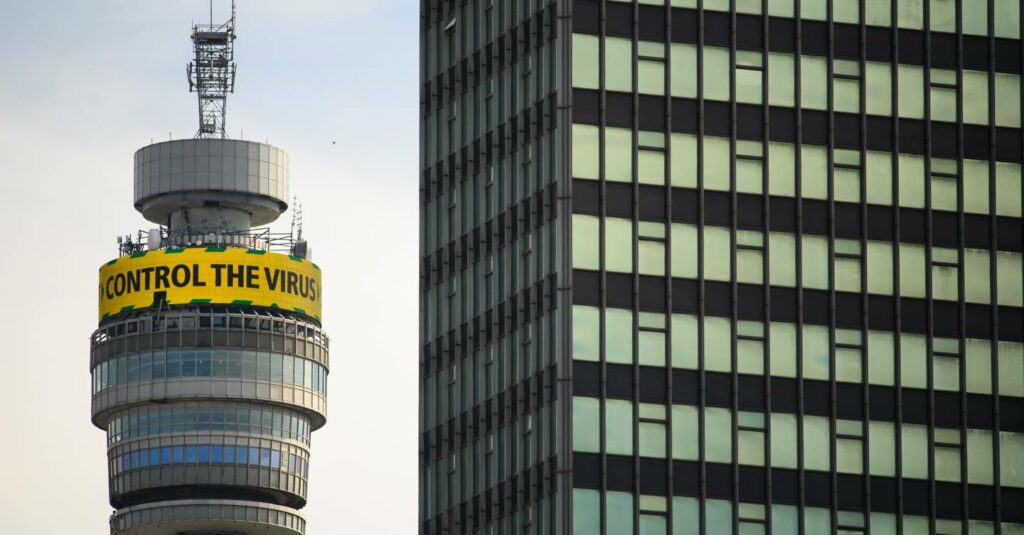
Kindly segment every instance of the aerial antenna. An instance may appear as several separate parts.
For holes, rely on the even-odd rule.
[[[233,45],[235,37],[236,5],[235,0],[231,2],[231,17],[227,22],[220,24],[213,24],[212,0],[210,0],[210,21],[208,25],[194,24],[191,38],[194,45],[194,59],[189,64],[187,70],[190,92],[198,93],[199,127],[195,138],[227,138],[225,121],[227,94],[233,93],[237,66],[234,62]]]
[[[294,196],[292,205],[293,209],[291,227],[291,233],[295,241],[302,241],[302,228],[303,224],[302,207],[301,203],[298,201],[297,196]]]

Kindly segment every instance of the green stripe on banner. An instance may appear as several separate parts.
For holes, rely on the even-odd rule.
[[[248,249],[246,253],[246,254],[250,254],[263,255],[267,252],[263,250],[249,249]]]
[[[231,304],[236,305],[241,305],[245,306],[250,305],[254,302],[251,300],[233,300]]]
[[[303,262],[303,259],[301,257],[293,255],[289,255],[289,258],[294,261],[301,262],[299,263]]]
[[[171,248],[164,250],[165,255],[166,254],[175,254],[184,252],[185,248]]]
[[[321,271],[320,267],[316,264],[312,262],[309,263],[318,271]]]
[[[204,252],[224,252],[226,251],[226,247],[207,247]]]
[[[110,313],[104,313],[101,319],[104,320],[105,320],[110,317]]]
[[[142,251],[140,252],[132,253],[131,258],[138,258],[146,256],[146,255],[148,251]]]
[[[277,304],[278,303],[272,303],[268,306],[271,308],[279,308]]]
[[[305,309],[299,307],[295,307],[294,306],[293,311],[303,314],[307,314],[305,310]]]
[[[122,308],[119,313],[122,313],[130,311],[134,308],[134,305],[127,305],[123,307]]]
[[[190,300],[189,304],[207,304],[209,303],[213,300],[209,298],[195,298]]]
[[[114,259],[106,263],[107,266],[112,265],[116,263],[119,259]]]

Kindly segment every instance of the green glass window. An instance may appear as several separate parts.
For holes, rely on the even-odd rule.
[[[953,0],[929,0],[929,14],[930,30],[934,31],[951,32],[956,32],[956,12],[955,14],[956,2]]]
[[[578,214],[573,214],[572,219],[573,245],[572,249],[573,267],[579,269],[599,270],[600,266],[599,233],[600,217]]]
[[[759,284],[763,284],[763,254],[764,240],[763,233],[756,231],[736,230],[736,237],[737,242],[736,259],[737,282]]]
[[[899,153],[899,205],[906,207],[923,208],[925,204],[924,185],[924,158],[917,155]]]
[[[993,483],[994,472],[992,431],[967,428],[967,437],[968,482],[972,484],[980,484],[989,485]]]
[[[802,368],[804,379],[829,380],[830,359],[831,353],[829,347],[829,330],[825,327],[813,325],[804,325],[802,332]]]
[[[804,287],[816,289],[828,289],[829,279],[829,255],[827,238],[821,236],[803,235],[801,240],[802,246],[802,282]]]
[[[891,26],[891,9],[890,0],[865,0],[865,24],[879,26]]]
[[[574,33],[572,37],[572,79],[574,87],[590,89],[599,89],[599,76],[600,38],[596,36]]]
[[[672,223],[671,227],[672,277],[678,277],[696,279],[698,275],[697,268],[697,225]]]
[[[924,25],[923,2],[917,1],[918,2],[897,1],[897,24],[900,28],[917,29],[923,29]]]
[[[705,226],[703,230],[704,234],[704,259],[703,263],[704,277],[710,280],[729,281],[731,277],[731,260],[732,256],[731,247],[731,231],[727,228],[721,227]]]
[[[861,251],[860,242],[856,240],[835,239],[834,244],[834,283],[836,291],[860,292],[861,286]]]
[[[1024,467],[1021,463],[1021,459],[1024,459],[1024,433],[1006,432],[999,432],[1000,448],[1000,484],[1004,486],[1013,487],[1024,487]]]
[[[902,423],[901,428],[902,452],[902,469],[904,477],[919,479],[928,479],[928,439],[927,426]]]
[[[605,267],[608,271],[629,273],[633,271],[633,223],[630,219],[608,217],[604,219],[605,225]]]
[[[823,110],[827,109],[827,94],[828,90],[827,67],[827,58],[823,57],[800,55],[801,105],[805,108]]]
[[[697,498],[677,496],[672,496],[672,503],[673,527],[672,535],[699,535],[700,531],[700,504]]]
[[[996,252],[998,305],[1021,307],[1024,303],[1024,271],[1022,271],[1022,254],[1000,251]]]
[[[1015,217],[1022,217],[1021,196],[1021,164],[996,162],[996,215]]]
[[[600,175],[600,128],[596,126],[572,124],[572,170],[574,178],[585,178],[598,179]]]
[[[1024,344],[1000,341],[998,345],[999,365],[999,394],[1005,396],[1024,397]],[[1024,459],[1023,455],[1020,459]]]
[[[894,333],[885,331],[868,331],[868,351],[869,383],[890,386],[894,385],[895,377],[894,370],[895,366],[894,353]]]
[[[775,53],[768,53],[768,62],[769,104],[773,106],[790,107],[795,107],[794,90],[794,58],[793,54]]]
[[[800,4],[800,17],[804,19],[821,20],[826,20],[828,12],[828,4],[827,0],[802,0]]]
[[[605,155],[604,153],[605,179],[611,181],[632,182],[632,166],[634,149],[633,144],[633,135],[632,130],[623,128],[604,128]]]
[[[672,459],[698,460],[698,439],[699,435],[697,407],[688,405],[672,405]]]
[[[788,534],[790,533],[794,534],[799,533],[799,525],[798,510],[796,506],[787,505],[773,504],[771,515],[771,525],[772,533],[779,534],[784,533]]]
[[[606,493],[606,503],[605,520],[608,533],[612,533],[626,535],[633,535],[634,507],[633,493],[625,492],[610,491]],[[599,529],[596,533],[600,533]]]
[[[769,160],[769,194],[774,195],[795,197],[795,145],[770,141],[768,148]]]
[[[705,457],[707,461],[727,463],[732,461],[732,422],[733,414],[731,410],[725,408],[707,407],[705,411]]]
[[[833,192],[835,200],[839,201],[860,203],[861,178],[861,160],[859,151],[852,150],[836,149],[833,153]]]
[[[605,444],[606,452],[610,454],[633,455],[633,405],[631,401],[623,400],[608,399],[604,400],[605,408]]]
[[[899,247],[900,275],[900,295],[906,297],[916,297],[921,298],[925,297],[925,246],[916,244],[901,243]]]
[[[639,425],[639,456],[663,458],[666,456],[666,427],[663,423],[647,422],[641,422]]]
[[[671,43],[671,94],[676,97],[697,98],[697,46],[690,44]]]
[[[903,387],[920,388],[927,388],[927,349],[925,336],[901,333],[899,337],[901,362],[900,377],[900,382]]]
[[[892,153],[873,151],[867,151],[866,155],[865,164],[867,199],[868,203],[887,205],[892,204]]]
[[[768,0],[768,9],[769,15],[778,17],[793,18],[795,15],[793,0]]]
[[[733,517],[732,510],[732,505],[729,501],[713,499],[709,499],[704,502],[705,511],[706,533],[721,533],[723,534],[732,532],[732,521]]]
[[[573,421],[572,425],[573,441],[573,450],[579,452],[600,453],[600,400],[596,398],[584,397],[573,397]]]
[[[983,36],[988,35],[988,2],[976,2],[971,2],[970,9],[962,9],[962,30],[964,34],[979,35]]]
[[[665,181],[665,153],[659,150],[638,150],[638,182],[642,184],[660,185],[664,185]]]
[[[964,211],[972,213],[989,214],[989,161],[965,159],[962,163],[962,169],[964,185]]]
[[[963,119],[965,123],[987,125],[989,120],[988,106],[989,102],[988,93],[988,73],[983,71],[962,70],[962,86],[961,99],[963,107]]]
[[[981,303],[989,303],[991,298],[990,287],[990,257],[989,250],[964,248],[965,298],[966,302]]]
[[[614,308],[608,308],[604,310],[605,316],[605,357],[608,362],[624,364],[633,364],[633,314],[631,310]]]
[[[642,41],[638,43],[638,80],[637,89],[639,93],[657,95],[663,95],[665,88],[665,65],[664,61],[665,51],[665,44],[660,42]]]
[[[604,68],[605,88],[610,91],[633,92],[632,74],[633,70],[633,44],[631,39],[625,38],[607,37],[604,42],[605,46],[605,64]]]
[[[867,241],[867,269],[868,289],[869,293],[888,295],[893,295],[893,263],[892,242]]]
[[[870,439],[869,440],[869,469],[871,475],[878,476],[893,477],[895,473],[896,452],[895,447],[895,426],[892,422],[876,421],[868,421]]]
[[[995,92],[996,122],[997,126],[1021,128],[1020,87],[1020,75],[997,73],[995,75]]]
[[[966,390],[971,393],[992,394],[992,364],[991,345],[990,340],[966,338],[965,345]]]
[[[827,148],[813,145],[802,145],[801,150],[801,194],[804,198],[823,199],[828,199],[828,157]]]
[[[803,464],[805,469],[814,470],[829,471],[831,466],[829,448],[822,446],[831,443],[830,426],[828,417],[806,416],[803,419],[803,451],[804,455]],[[820,531],[810,531],[814,533],[820,533]]]
[[[704,316],[704,364],[706,370],[711,371],[729,372],[732,368],[731,360],[732,350],[731,342],[732,338],[732,322],[727,318],[711,316]]]
[[[600,491],[588,489],[573,488],[573,535],[591,535],[595,533],[600,533],[601,517],[600,519],[601,503]]]
[[[738,321],[737,326],[737,368],[739,373],[758,375],[763,375],[765,363],[764,358],[764,323],[753,321]]]
[[[770,374],[776,376],[796,378],[796,325],[791,323],[773,322],[770,325]]]
[[[730,141],[726,138],[706,136],[703,139],[703,177],[705,189],[724,191],[730,191]]]
[[[651,366],[664,366],[666,358],[666,337],[664,332],[645,331],[638,332],[638,338],[639,364]]]
[[[794,469],[798,468],[797,459],[797,416],[793,414],[772,412],[770,416],[771,420],[771,436],[770,440],[772,465],[773,467]]]
[[[758,52],[736,51],[736,68],[735,72],[736,82],[736,100],[743,103],[758,104],[762,103],[762,55]]]
[[[923,68],[918,66],[899,64],[897,69],[899,88],[898,96],[899,116],[902,117],[924,119],[924,81]]]
[[[738,140],[736,144],[736,188],[737,192],[760,194],[762,190],[763,178],[763,146],[761,142],[756,141]]]
[[[697,138],[693,135],[672,133],[670,138],[671,154],[671,186],[697,188]]]
[[[860,66],[858,62],[849,60],[833,60],[833,107],[836,111],[854,113],[860,113]],[[856,2],[840,2],[839,4],[853,3],[855,6]]]
[[[730,82],[732,78],[730,65],[729,50],[724,48],[706,46],[702,48],[704,65],[703,79],[704,98],[713,100],[728,101],[730,97]]]
[[[671,319],[672,325],[672,367],[694,369],[698,368],[698,357],[697,353],[698,341],[698,321],[695,315],[673,314]]]
[[[665,269],[665,246],[662,241],[648,240],[640,240],[638,243],[638,272],[644,275],[663,276]]]
[[[959,300],[959,288],[958,284],[959,262],[957,249],[933,247],[932,252],[932,295],[934,299]]]
[[[860,0],[847,0],[832,3],[833,15],[834,22],[839,22],[853,24],[860,24]]]
[[[865,62],[865,78],[866,110],[868,114],[888,116],[892,115],[892,65],[888,63]]]
[[[1020,39],[1020,5],[1018,0],[995,0],[994,4],[995,36],[1000,37],[1014,39]]]
[[[796,287],[795,250],[795,238],[793,234],[777,232],[769,232],[769,269],[770,281],[771,285]]]

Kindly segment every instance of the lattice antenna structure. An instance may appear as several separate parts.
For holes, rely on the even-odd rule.
[[[303,223],[302,206],[297,197],[298,196],[294,196],[292,206],[293,210],[292,214],[291,229],[293,240],[298,241],[302,241],[302,231]]]
[[[209,24],[194,24],[191,38],[194,45],[194,59],[189,64],[187,70],[190,92],[198,93],[199,127],[195,138],[226,138],[225,116],[227,95],[233,93],[237,66],[234,62],[233,45],[235,37],[236,3],[232,0],[231,17],[226,23],[214,24],[212,20],[212,0],[211,1],[211,20]]]

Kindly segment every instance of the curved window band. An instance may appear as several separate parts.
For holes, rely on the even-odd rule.
[[[256,408],[234,404],[217,405],[192,405],[152,408],[146,407],[116,416],[108,422],[108,444],[112,445],[122,441],[159,434],[201,431],[222,431],[232,433],[246,433],[267,435],[300,441],[308,445],[310,441],[310,425],[308,420],[295,413],[278,409]]]
[[[93,369],[93,395],[111,387],[143,381],[198,377],[235,378],[276,382],[309,388],[326,397],[327,369],[321,365],[308,359],[285,354],[259,351],[226,349],[172,349],[126,355],[104,362]]]
[[[185,446],[167,446],[142,449],[117,455],[111,461],[111,471],[113,476],[132,470],[161,466],[176,465],[228,465],[261,467],[284,471],[305,478],[308,470],[308,461],[296,454],[274,449],[243,446],[207,445],[189,445]]]

